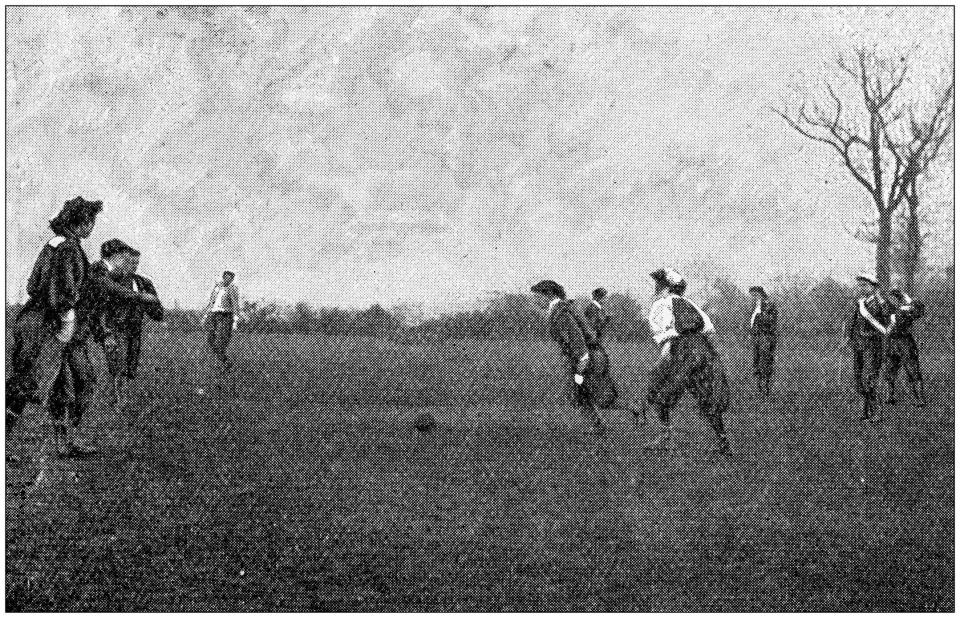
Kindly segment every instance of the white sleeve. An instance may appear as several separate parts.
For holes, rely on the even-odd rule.
[[[666,341],[677,336],[677,332],[674,328],[674,316],[672,310],[672,302],[668,299],[661,299],[653,304],[648,320],[653,337],[657,344],[662,344]]]

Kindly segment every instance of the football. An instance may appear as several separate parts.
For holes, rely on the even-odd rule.
[[[437,423],[433,415],[428,412],[425,412],[418,414],[414,420],[414,428],[421,432],[430,432],[436,427]]]

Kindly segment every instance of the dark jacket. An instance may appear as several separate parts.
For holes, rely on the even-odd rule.
[[[89,267],[89,282],[84,298],[85,311],[89,317],[94,337],[100,341],[116,331],[119,326],[124,326],[133,312],[139,312],[139,324],[142,320],[143,312],[147,310],[148,304],[143,302],[139,293],[134,290],[129,275],[125,282],[120,274],[110,271],[103,260],[99,260]],[[146,285],[139,286],[142,292],[155,293],[151,282],[148,290]],[[162,319],[162,306],[159,310],[160,319]],[[157,314],[156,308],[149,310]]]
[[[674,328],[681,337],[688,335],[701,333],[705,327],[705,323],[700,313],[690,300],[677,296],[673,298],[672,308],[674,316]]]
[[[43,314],[44,319],[52,323],[58,323],[61,315],[72,309],[76,310],[78,323],[87,318],[83,301],[88,277],[89,261],[77,237],[54,237],[43,247],[34,265],[26,287],[29,298],[21,311],[21,315],[28,311],[37,311]]]
[[[760,305],[760,311],[754,319],[752,311],[750,318],[753,322],[749,325],[751,334],[776,334],[777,330],[778,312],[776,304],[768,299],[762,299]]]
[[[587,305],[584,311],[584,315],[587,325],[593,332],[598,343],[603,339],[605,330],[611,318],[603,306],[591,301]]]
[[[572,305],[571,301],[563,300],[551,309],[548,319],[549,333],[552,339],[559,344],[562,353],[575,363],[588,352],[589,347],[595,345],[596,339],[594,335],[578,316]]]
[[[892,338],[909,337],[913,335],[913,330],[914,322],[925,315],[925,309],[923,304],[918,302],[912,302],[908,304],[895,307],[891,311],[891,328],[889,336]]]

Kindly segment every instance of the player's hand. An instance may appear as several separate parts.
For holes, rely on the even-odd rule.
[[[577,365],[577,369],[576,373],[581,375],[585,373],[587,367],[589,362],[589,354],[585,354],[584,356],[580,358]]]
[[[153,303],[159,300],[157,296],[153,294],[145,292],[140,292],[140,300],[145,303]]]
[[[61,317],[61,326],[55,336],[60,342],[65,343],[69,342],[74,336],[76,332],[76,327],[77,323],[76,318],[76,312],[72,309],[63,314]]]

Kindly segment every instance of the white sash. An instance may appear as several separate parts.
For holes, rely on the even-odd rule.
[[[888,332],[886,328],[882,326],[870,312],[866,308],[865,303],[865,299],[860,299],[858,302],[860,315],[865,319],[878,331],[885,334]]]
[[[753,327],[755,322],[756,316],[757,318],[761,311],[762,302],[758,302],[754,311],[751,317],[750,326]]]

